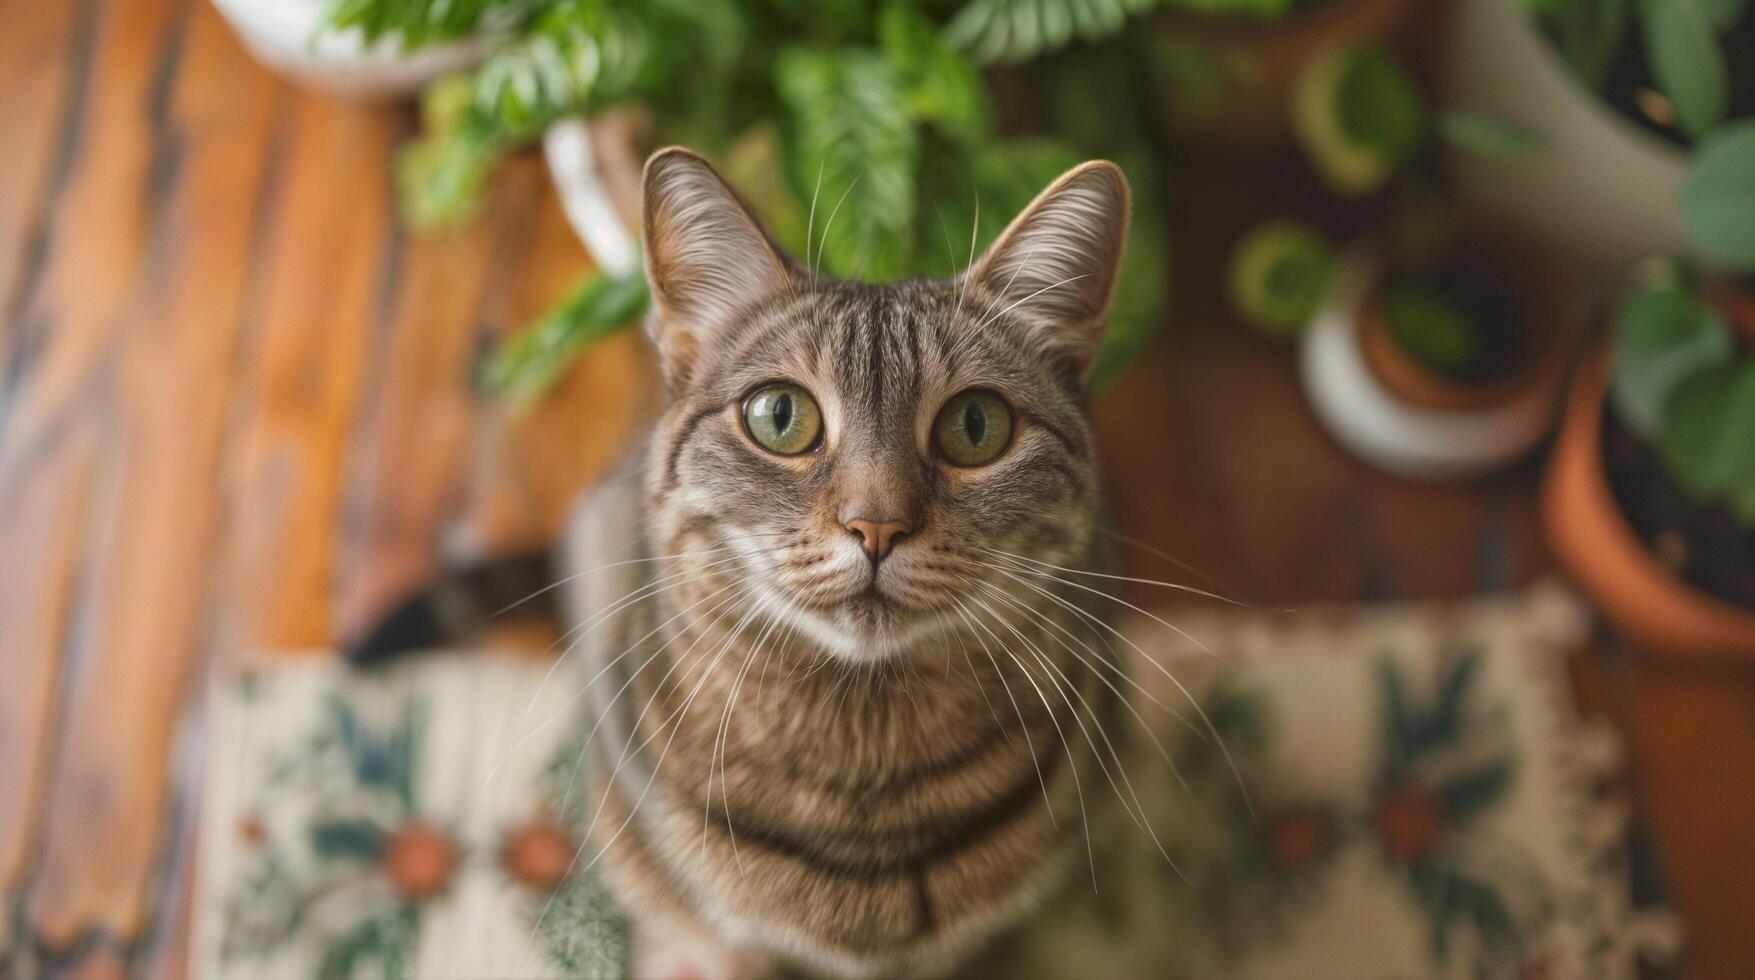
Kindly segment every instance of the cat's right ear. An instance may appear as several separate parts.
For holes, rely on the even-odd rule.
[[[763,298],[784,287],[791,279],[791,265],[736,194],[701,156],[678,146],[653,153],[645,165],[643,184],[643,239],[646,273],[656,311],[648,326],[660,356],[667,381],[675,385],[687,378],[704,341],[734,326],[737,317]]]

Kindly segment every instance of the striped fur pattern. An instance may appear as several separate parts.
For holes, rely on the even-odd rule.
[[[594,843],[611,883],[650,936],[689,935],[747,973],[775,960],[839,977],[944,973],[1032,906],[1087,847],[1080,809],[1111,791],[1103,726],[1114,661],[1073,589],[1041,572],[1089,566],[1099,485],[1085,387],[1125,236],[1128,189],[1112,164],[1090,163],[1061,177],[959,278],[873,285],[824,277],[776,249],[740,200],[698,156],[670,149],[647,164],[645,242],[656,309],[651,324],[671,399],[650,443],[642,472],[643,538],[653,563],[609,644],[607,724]],[[934,418],[948,399],[972,388],[999,394],[1016,417],[1010,445],[986,466],[951,466],[933,445]],[[741,408],[750,391],[777,380],[801,386],[820,406],[824,436],[815,451],[786,457],[762,450],[745,431]],[[870,560],[850,519],[894,520],[908,528],[881,563]],[[647,951],[642,972],[664,974],[670,962]]]

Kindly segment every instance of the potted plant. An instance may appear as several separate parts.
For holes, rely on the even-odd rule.
[[[1303,384],[1317,417],[1342,445],[1379,468],[1405,475],[1430,478],[1470,478],[1511,463],[1532,449],[1548,432],[1563,371],[1563,331],[1526,265],[1514,260],[1510,248],[1484,236],[1416,258],[1362,249],[1343,262],[1326,302],[1304,334],[1300,361]]]
[[[1129,247],[1096,376],[1111,377],[1147,341],[1160,318],[1164,296],[1164,233],[1152,175],[1155,158],[1113,77],[1064,70],[1053,85],[1062,125],[1043,133],[1001,132],[983,66],[1074,49],[1087,58],[1130,42],[1116,35],[1141,5],[1131,0],[1022,4],[985,0],[952,5],[893,0],[871,4],[801,4],[787,0],[658,0],[627,4],[593,0],[333,0],[325,30],[356,31],[361,42],[417,55],[431,45],[490,32],[495,44],[478,67],[428,85],[423,97],[423,133],[400,153],[396,173],[404,217],[417,229],[440,229],[469,219],[499,159],[541,141],[565,208],[598,266],[544,317],[494,354],[482,375],[495,389],[522,398],[535,397],[589,342],[638,320],[647,306],[625,176],[634,138],[687,143],[715,157],[761,210],[780,243],[827,273],[881,279],[911,274],[952,275],[1047,180],[1085,155],[1111,156],[1129,170],[1138,191]]]
[[[399,95],[414,91],[441,76],[467,69],[487,55],[500,28],[510,25],[502,15],[470,16],[475,5],[460,3],[411,6],[391,24],[381,28],[373,19],[376,9],[348,0],[212,0],[256,59],[313,86],[345,95],[363,97]]]
[[[1405,40],[1409,12],[1423,6],[1409,0],[1171,0],[1153,26],[1151,48],[1154,77],[1165,93],[1166,118],[1172,130],[1190,138],[1257,148],[1283,143],[1291,134],[1285,108],[1292,99],[1298,80],[1312,62],[1331,51],[1367,43]]]
[[[1543,489],[1543,519],[1555,557],[1616,627],[1645,647],[1671,655],[1755,656],[1755,297],[1734,285],[1703,286],[1676,262],[1646,266],[1612,315],[1612,339],[1593,354],[1577,376]]]
[[[1755,199],[1738,189],[1755,169],[1755,136],[1748,136],[1755,113],[1755,7],[1743,0],[1481,0],[1453,5],[1442,75],[1448,94],[1513,120],[1545,136],[1543,152],[1515,163],[1483,157],[1459,158],[1454,165],[1465,200],[1496,218],[1520,221],[1556,253],[1573,261],[1588,281],[1619,280],[1643,257],[1686,250],[1721,263],[1755,254]]]
[[[1548,304],[1539,264],[1503,232],[1459,227],[1434,146],[1443,141],[1468,146],[1474,152],[1508,156],[1528,148],[1528,134],[1487,117],[1450,109],[1435,111],[1393,55],[1381,45],[1365,44],[1326,51],[1304,68],[1289,112],[1308,159],[1330,188],[1342,196],[1374,197],[1381,214],[1379,232],[1338,262],[1323,237],[1292,219],[1274,220],[1248,234],[1233,254],[1230,290],[1243,318],[1277,336],[1301,335],[1303,384],[1319,419],[1345,447],[1383,469],[1423,477],[1471,477],[1508,463],[1532,448],[1546,433],[1558,395],[1564,318]]]

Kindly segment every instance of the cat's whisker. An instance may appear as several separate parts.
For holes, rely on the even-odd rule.
[[[1180,714],[1173,708],[1165,704],[1118,666],[1103,659],[1088,643],[1074,635],[1050,616],[998,586],[979,581],[975,584],[1044,625],[1077,643],[1092,656],[1089,661],[1063,639],[1053,637],[1066,651],[1094,674],[1113,694],[1139,725],[1164,761],[1168,769],[1181,787],[1186,791],[1188,787],[1154,729],[1134,706],[1126,693],[1108,679],[1098,665],[1106,666],[1154,704],[1181,720]]]
[[[965,266],[965,273],[960,284],[958,302],[958,311],[962,309],[963,298],[967,291],[968,282],[971,277],[968,273],[972,272],[978,239],[980,210],[979,191],[978,186],[972,187],[974,203],[970,241],[969,256]]]
[[[779,624],[779,619],[771,618],[753,644],[730,688],[713,749],[708,753],[707,786],[704,795],[703,850],[705,854],[707,835],[707,820],[710,813],[713,759],[718,754],[721,777],[721,794],[724,805],[727,831],[731,841],[734,858],[747,885],[747,874],[744,870],[731,818],[728,779],[725,768],[725,756],[728,750],[730,723],[743,682],[751,665]]]
[[[650,698],[632,727],[629,742],[605,782],[605,792],[603,798],[586,827],[594,827],[599,820],[621,770],[634,754],[643,750],[664,728],[670,728],[670,733],[647,781],[622,822],[598,850],[597,854],[581,869],[581,873],[588,873],[628,828],[654,784],[681,726],[674,723],[686,714],[729,649],[731,641],[757,612],[761,599],[758,595],[758,606],[750,609],[724,642],[719,645],[712,662],[703,669],[699,679],[679,707],[657,725],[657,731],[643,739],[638,745],[631,744],[633,735],[638,733],[645,716],[670,676],[668,672]],[[540,927],[554,900],[553,894],[533,925],[532,938]],[[572,876],[587,844],[581,844],[566,874]],[[674,660],[672,672],[685,661],[684,657]]]
[[[1006,626],[1044,668],[1051,683],[1067,702],[1084,738],[1092,747],[1094,756],[1126,813],[1157,842],[1143,807],[1126,772],[1123,761],[1094,708],[1072,680],[1041,648],[1019,629],[1007,622]],[[1057,625],[1042,613],[996,586],[977,582],[986,592],[1016,608],[1027,620],[1042,624]],[[1089,716],[1101,739],[1101,744],[1093,739],[1078,711],[1080,706]],[[1105,747],[1116,765],[1113,771],[1102,756]],[[1122,693],[1112,685],[1108,685],[1111,691],[1131,709]],[[1127,796],[1123,797],[1122,788],[1116,781],[1117,772],[1127,788]],[[1141,718],[1139,722],[1156,744],[1156,737]],[[1077,653],[1062,640],[1059,644],[1077,659]],[[1138,808],[1137,816],[1128,803],[1128,796]],[[1093,674],[1101,681],[1107,682],[1100,672],[1093,670]],[[1169,857],[1160,844],[1160,850],[1168,861]]]
[[[816,273],[820,273],[822,258],[833,223],[842,205],[863,175],[856,175],[843,192],[825,223],[825,227],[822,238],[818,244],[814,265]]]
[[[1155,586],[1180,591],[1226,603],[1241,608],[1249,608],[1247,603],[1216,593],[1180,583],[1076,569],[992,548],[982,548],[987,552],[1030,564],[1076,575]]]
[[[1229,659],[1215,651],[1187,632],[1145,609],[1115,595],[1092,587],[1021,563],[1014,559],[1007,559],[1010,572],[1020,573],[1062,584],[1108,600],[1149,618],[1187,640],[1208,655],[1224,663],[1229,663]]]
[[[1040,784],[1046,811],[1052,826],[1058,828],[1058,820],[1055,815],[1052,802],[1029,729],[1017,700],[1004,673],[986,640],[977,630],[981,628],[976,618],[955,595],[951,595],[949,600],[954,603],[960,616],[970,627],[972,632],[991,663],[1014,710]]]
[[[1019,306],[1047,292],[1083,278],[1088,278],[1090,274],[1080,274],[1063,279],[1040,288],[1012,303],[997,313],[990,316],[979,325],[978,329],[985,326]]]
[[[708,617],[737,601],[750,592],[749,586],[734,582],[707,596],[703,602],[736,587],[739,591],[721,599],[706,611],[697,616],[684,626],[675,631],[635,669],[603,705],[595,722],[587,733],[581,745],[581,754],[575,765],[564,800],[562,808],[564,813],[569,802],[585,755],[600,728],[616,705],[646,669],[664,653],[678,637],[686,635],[697,625]],[[586,683],[587,689],[613,665],[613,661]],[[693,643],[683,657],[695,648]],[[699,642],[699,635],[694,643]]]
[[[988,303],[982,312],[981,326],[985,326],[993,320],[992,314],[994,306],[1005,296],[1009,294],[1012,285],[1024,269],[1028,267],[1039,246],[1034,244],[1014,270],[1003,288],[990,297]],[[975,331],[971,331],[969,336],[974,336]]]
[[[620,611],[636,603],[711,577],[713,570],[738,559],[736,555],[711,562],[700,568],[674,573],[636,588],[584,622],[571,628],[549,646],[548,653],[564,641],[568,645],[560,655],[556,656],[532,696],[518,723],[519,736],[489,771],[482,784],[483,790],[489,786],[508,757],[547,727],[548,721],[529,733],[524,731],[535,706],[560,666],[589,635]]]
[[[1099,524],[1092,526],[1091,530],[1121,543],[1126,544],[1170,563],[1178,568],[1211,584],[1216,584],[1213,577],[1192,564],[1148,543]]]
[[[826,166],[826,159],[819,161],[819,172],[816,179],[811,200],[807,221],[807,236],[805,244],[805,253],[808,259],[812,249],[814,232],[814,217],[816,210]]]
[[[679,552],[674,554],[626,559],[601,565],[571,574],[552,582],[488,615],[484,619],[490,622],[553,590],[588,575],[603,571],[627,566],[685,559],[732,550],[736,546],[727,544],[715,547]]]
[[[1134,808],[1129,808],[1127,799],[1121,799],[1121,789],[1102,757],[1101,750],[1093,743],[1095,755],[1124,809],[1147,834],[1177,875],[1187,880],[1156,835],[1145,807],[1127,773],[1125,763],[1097,713],[1070,678],[1041,650],[1020,632],[1019,637],[1042,662],[1056,673],[1084,707],[1115,764],[1114,772],[1119,774]],[[1186,793],[1188,787],[1153,729],[1132,705],[1122,691],[1106,679],[1063,640],[1056,638],[1059,645],[1088,668],[1109,689],[1132,716],[1162,757],[1168,769]],[[1022,615],[1037,623],[1066,631],[1050,617],[1000,587],[982,582],[976,582],[989,594],[1019,610]],[[1081,729],[1089,742],[1090,735],[1081,722]]]
[[[1094,849],[1091,839],[1088,813],[1082,791],[1082,783],[1072,745],[1061,726],[1056,712],[1032,673],[1018,657],[1000,638],[989,630],[989,634],[1019,668],[1038,695],[1065,753],[1072,776],[1087,844],[1087,857],[1092,870],[1094,891],[1097,887]],[[1022,634],[1002,615],[978,597],[965,594],[968,599],[995,620],[1023,639]],[[1071,701],[1067,699],[1068,706],[1083,731],[1083,724]],[[1046,675],[1052,687],[1052,675]]]
[[[1011,731],[1003,725],[996,709],[987,693],[987,685],[982,683],[963,637],[963,630],[951,624],[941,608],[937,613],[945,625],[947,632],[955,637],[961,654],[970,672],[971,679],[987,707],[997,730],[1001,732],[1009,745],[1012,740]]]
[[[482,789],[486,789],[507,758],[528,740],[535,737],[560,718],[568,716],[572,710],[598,680],[624,658],[671,623],[685,615],[695,608],[736,585],[731,583],[692,603],[636,640],[607,663],[560,707],[533,730],[524,734],[500,756],[484,781]]]
[[[1256,819],[1256,812],[1241,773],[1221,735],[1198,701],[1182,682],[1130,638],[1114,627],[1091,614],[1084,613],[1092,622],[1109,631],[1131,647],[1143,662],[1148,663],[1173,684],[1189,703],[1224,757],[1252,818]],[[1124,601],[1073,582],[1057,579],[1061,582],[1125,604]],[[999,566],[991,566],[997,571],[1021,583],[1028,580]],[[1171,629],[1176,629],[1152,614],[1144,613]]]
[[[649,744],[653,736],[649,736],[636,747],[632,743],[652,705],[676,669],[682,665],[707,633],[703,631],[681,657],[674,658],[670,668],[655,688],[630,730],[626,746],[605,782],[602,797],[590,819],[583,824],[588,834],[577,847],[564,876],[572,877],[584,852],[590,846],[589,829],[595,827],[614,790],[614,783],[624,765],[632,758],[632,754]],[[640,797],[630,809],[627,817],[586,866],[587,871],[597,863],[626,829],[651,786],[678,730],[674,728]],[[660,731],[687,710],[705,682],[709,673],[703,672],[701,680],[679,708],[658,725]],[[550,895],[534,922],[527,944],[534,939],[559,893],[555,891]],[[722,610],[715,614],[715,624],[724,616]],[[747,596],[752,589],[747,588],[739,597]],[[722,645],[719,652],[722,657],[725,649]],[[712,666],[717,666],[717,658]]]

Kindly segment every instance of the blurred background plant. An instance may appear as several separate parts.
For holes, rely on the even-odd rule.
[[[971,3],[861,2],[809,3],[789,0],[340,0],[329,9],[329,25],[412,48],[484,33],[497,37],[494,50],[476,70],[431,84],[423,99],[423,134],[401,151],[396,176],[404,217],[417,229],[438,230],[468,220],[482,201],[483,183],[503,157],[536,140],[555,122],[628,104],[648,109],[663,140],[694,146],[718,160],[785,247],[829,274],[876,279],[953,274],[1055,175],[1088,155],[1120,161],[1136,187],[1135,224],[1097,378],[1109,379],[1143,347],[1164,312],[1167,254],[1156,150],[1145,136],[1148,88],[1128,77],[1134,61],[1122,39],[1052,57],[1073,42],[1107,39],[1154,0],[977,0]],[[537,396],[589,342],[639,319],[646,300],[638,269],[615,283],[593,272],[538,322],[492,356],[484,375],[494,390],[525,400]],[[1002,132],[983,65],[1046,58],[1048,101],[1045,132]],[[1284,5],[1257,1],[1238,5],[1265,10]]]
[[[1537,17],[1575,77],[1622,115],[1663,138],[1690,148],[1690,160],[1681,198],[1682,217],[1694,246],[1710,260],[1744,272],[1755,270],[1755,6],[1748,0],[1523,0],[1533,16]]]

